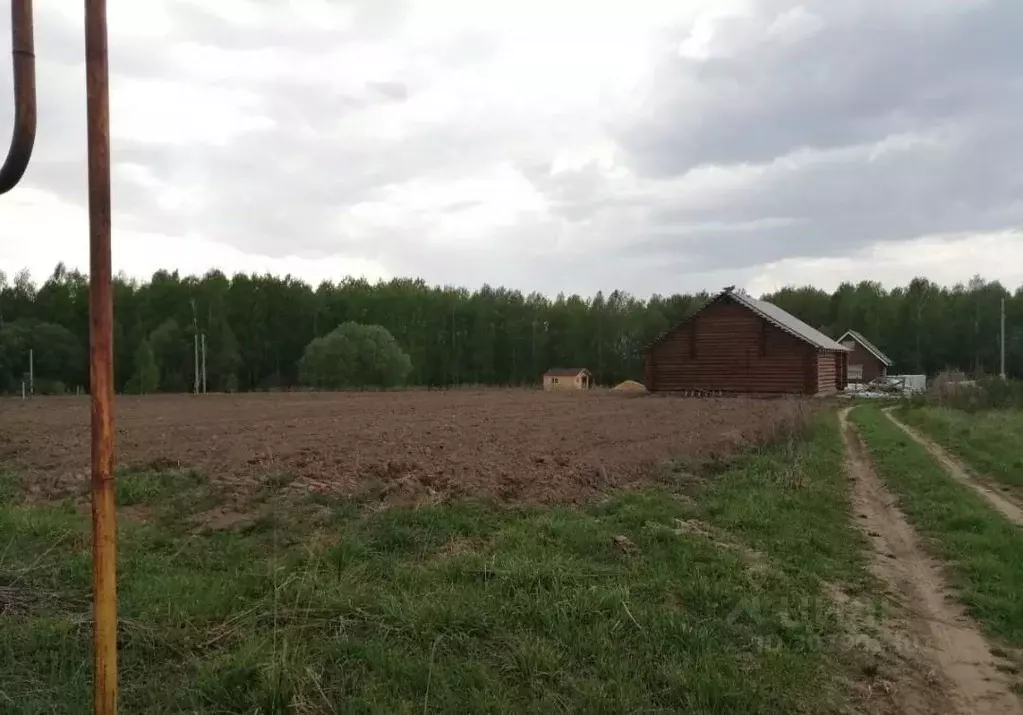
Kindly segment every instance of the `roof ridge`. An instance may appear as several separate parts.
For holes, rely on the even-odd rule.
[[[851,337],[869,352],[889,366],[895,364],[891,359],[860,332],[850,328],[840,337],[840,341],[847,336]]]
[[[844,346],[775,304],[755,298],[743,290],[729,286],[708,301],[702,306],[679,321],[663,332],[646,346],[648,350],[663,340],[670,334],[709,306],[724,298],[729,297],[780,329],[817,348],[832,351],[849,352]]]

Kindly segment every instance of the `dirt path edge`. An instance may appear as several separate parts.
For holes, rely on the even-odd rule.
[[[860,525],[872,546],[871,570],[890,588],[902,612],[900,628],[888,636],[897,638],[896,649],[910,665],[896,683],[895,699],[903,713],[957,713],[963,715],[1006,715],[1023,713],[1023,706],[1011,690],[1008,680],[996,667],[990,646],[978,628],[951,598],[939,565],[925,553],[914,530],[874,470],[872,463],[848,417],[851,408],[845,408],[839,414],[849,476],[852,481],[853,504]]]

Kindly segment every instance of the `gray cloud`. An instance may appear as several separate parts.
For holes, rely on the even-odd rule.
[[[877,3],[807,3],[821,21],[816,34],[793,44],[758,42],[734,56],[701,62],[675,57],[664,59],[644,116],[633,119],[617,133],[633,167],[652,182],[669,181],[701,166],[760,167],[760,177],[740,188],[701,197],[699,206],[686,201],[657,205],[626,251],[662,256],[685,256],[690,268],[748,267],[787,257],[846,255],[871,243],[945,232],[982,232],[1023,225],[1023,209],[1018,198],[1023,184],[1023,164],[1011,149],[1023,139],[1019,117],[1023,108],[1023,60],[1015,30],[1023,25],[1023,5],[994,0],[957,7],[921,6],[888,12]],[[782,8],[771,2],[773,12],[735,21],[725,34],[762,36]],[[750,232],[744,223],[782,216],[788,222]],[[718,231],[692,231],[707,220],[723,222]],[[873,156],[869,146],[881,143]]]
[[[632,120],[618,135],[642,172],[655,176],[674,175],[700,164],[760,163],[803,147],[824,148],[854,144],[961,118],[976,122],[998,117],[1021,106],[1023,88],[1020,82],[1023,56],[1019,51],[1018,28],[1023,26],[1023,6],[1009,0],[918,6],[917,11],[889,9],[875,0],[832,0],[807,4],[820,23],[819,31],[792,44],[764,39],[768,29],[791,3],[766,2],[759,16],[728,21],[723,35],[750,35],[751,48],[729,57],[717,57],[701,62],[681,57],[666,57],[659,70],[647,104],[647,116]]]

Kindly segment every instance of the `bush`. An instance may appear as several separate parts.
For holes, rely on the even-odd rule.
[[[325,336],[312,340],[306,348],[299,364],[299,378],[305,384],[313,387],[332,389],[359,387],[393,387],[403,384],[412,369],[411,360],[385,328],[377,325],[363,325],[352,322],[345,322]]]
[[[1023,381],[1013,380],[1003,380],[998,377],[987,377],[974,381],[944,381],[936,379],[930,390],[926,394],[911,401],[912,406],[935,405],[952,408],[968,412],[996,409],[1023,408]]]
[[[46,396],[57,396],[66,394],[66,387],[63,382],[59,380],[43,379],[36,379],[34,386],[34,394]]]

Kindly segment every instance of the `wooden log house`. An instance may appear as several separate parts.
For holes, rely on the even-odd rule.
[[[848,348],[776,306],[729,287],[701,308],[662,334],[646,348],[645,385],[650,392],[691,394],[812,395],[832,394],[845,388]]]

